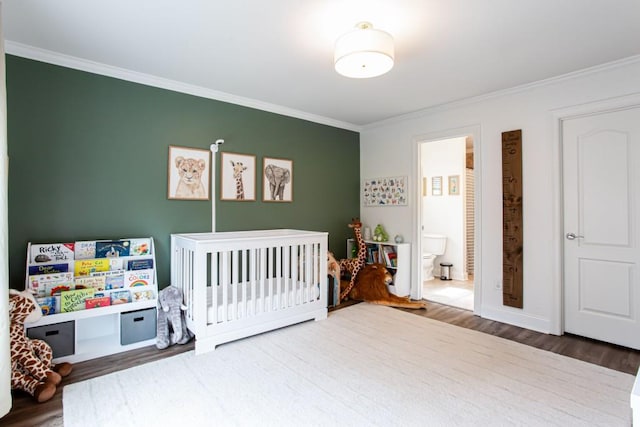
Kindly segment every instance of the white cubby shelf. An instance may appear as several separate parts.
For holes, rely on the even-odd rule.
[[[36,322],[25,325],[26,332],[29,337],[43,339],[52,347],[54,354],[54,362],[78,362],[114,354],[155,344],[157,315],[156,310],[158,292],[154,241],[152,237],[124,238],[110,240],[81,241],[82,243],[95,242],[149,242],[148,254],[119,256],[125,271],[129,261],[141,261],[150,260],[152,268],[143,269],[150,278],[146,284],[127,287],[126,279],[123,288],[99,289],[98,292],[111,300],[111,293],[128,289],[130,297],[135,292],[144,292],[148,299],[65,312],[60,312],[60,295],[56,300],[56,312],[44,316]],[[27,249],[26,272],[26,289],[33,289],[34,281],[29,267],[58,264],[68,264],[68,272],[74,272],[75,258],[67,259],[53,259],[48,263],[35,262],[32,249],[34,245],[42,246],[47,244],[29,243]],[[74,242],[73,250],[76,250],[78,242]],[[73,281],[82,276],[74,276]],[[43,290],[39,289],[41,299]]]

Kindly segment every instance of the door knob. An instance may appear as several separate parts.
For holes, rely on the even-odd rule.
[[[578,238],[578,239],[583,238],[585,237],[583,236],[577,235],[574,233],[571,232],[566,234],[566,239],[570,240],[574,240]]]

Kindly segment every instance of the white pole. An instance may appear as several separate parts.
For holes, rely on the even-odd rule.
[[[212,153],[211,166],[211,205],[212,203],[211,212],[211,219],[212,223],[211,227],[211,231],[214,232],[216,231],[216,192],[216,175],[215,171],[216,159],[216,154],[220,145],[224,143],[224,139],[219,139],[210,145],[210,149]]]

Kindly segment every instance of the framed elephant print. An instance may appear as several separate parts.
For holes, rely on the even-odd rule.
[[[293,161],[288,159],[273,158],[265,157],[263,161],[263,201],[268,202],[293,202]]]
[[[256,197],[255,183],[256,179],[256,157],[252,155],[225,152],[221,152],[221,190],[220,200],[247,201],[255,201]]]

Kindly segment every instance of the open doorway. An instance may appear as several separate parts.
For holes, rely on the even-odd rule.
[[[474,143],[472,135],[459,137],[421,142],[420,147],[421,178],[422,184],[420,198],[422,205],[419,228],[422,233],[422,297],[427,300],[473,311],[474,307],[475,243],[475,196]]]

